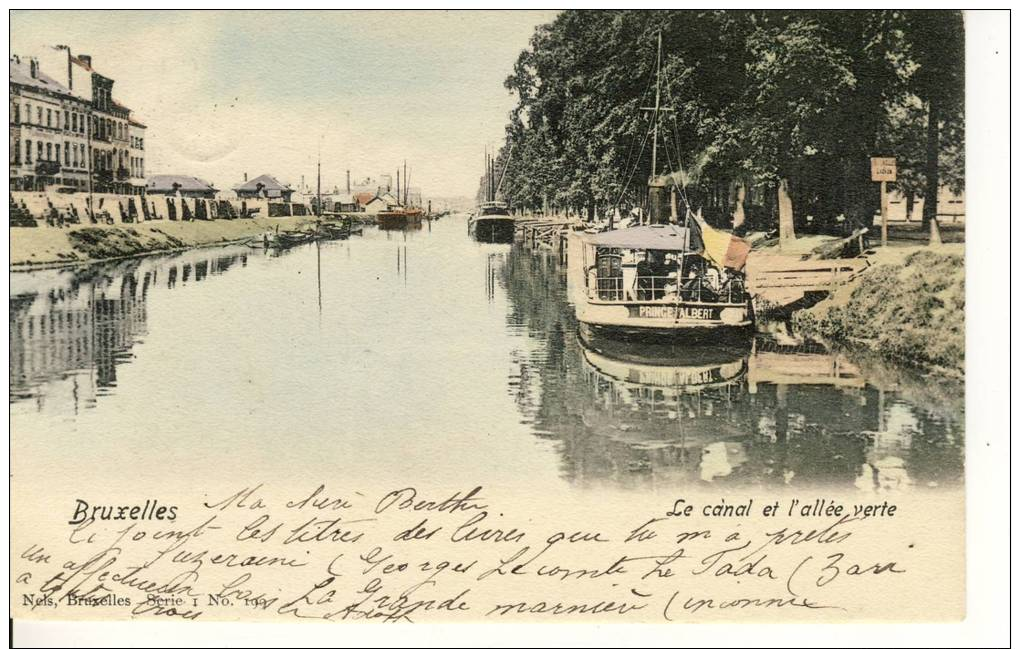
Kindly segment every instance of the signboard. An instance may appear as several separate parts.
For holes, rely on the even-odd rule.
[[[871,180],[877,182],[896,182],[896,158],[873,157],[871,160]]]
[[[699,307],[668,305],[628,305],[628,318],[644,318],[678,320],[720,320],[720,307]]]

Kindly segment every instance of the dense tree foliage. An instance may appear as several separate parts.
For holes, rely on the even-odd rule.
[[[911,200],[929,194],[943,183],[961,191],[963,179],[963,24],[960,12],[940,11],[566,11],[550,24],[539,27],[504,84],[518,99],[506,129],[506,142],[497,157],[497,169],[507,168],[502,194],[524,209],[555,208],[588,214],[641,205],[649,176],[671,174],[686,186],[686,197],[712,221],[727,224],[739,186],[745,187],[745,209],[754,227],[775,227],[777,185],[787,181],[800,228],[869,222],[879,203],[878,188],[870,179],[870,156],[897,156],[901,190]],[[656,41],[662,32],[661,99],[667,110],[660,119],[656,170],[652,170],[650,111],[655,95]],[[927,200],[926,217],[937,201]]]

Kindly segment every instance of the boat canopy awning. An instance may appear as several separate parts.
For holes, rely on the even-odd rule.
[[[702,240],[698,232],[689,228],[676,225],[652,225],[618,229],[587,236],[588,243],[601,247],[701,253],[705,249]]]

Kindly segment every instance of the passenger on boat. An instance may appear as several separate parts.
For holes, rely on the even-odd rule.
[[[675,260],[671,263],[664,251],[649,250],[644,258],[637,265],[638,300],[658,300],[663,298],[667,291],[667,282],[671,273],[675,272],[676,267]]]

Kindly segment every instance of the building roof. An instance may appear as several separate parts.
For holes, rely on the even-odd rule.
[[[375,196],[375,194],[371,192],[358,192],[354,194],[354,198],[360,205],[364,205],[370,202]]]
[[[281,183],[275,178],[267,174],[263,174],[246,182],[241,185],[234,187],[234,191],[258,191],[258,185],[263,184],[262,190],[265,191],[293,192],[294,190],[288,186]]]
[[[31,59],[14,56],[9,60],[10,68],[10,83],[12,83],[67,96],[71,98],[76,98],[69,89],[44,73],[37,66],[34,78],[31,72]]]
[[[146,186],[148,191],[161,192],[173,192],[175,183],[179,185],[179,191],[199,191],[203,192],[210,191],[217,191],[210,183],[196,177],[181,175],[155,175],[149,177]]]
[[[129,124],[140,128],[147,128],[147,126],[139,121],[133,118],[129,118]]]

